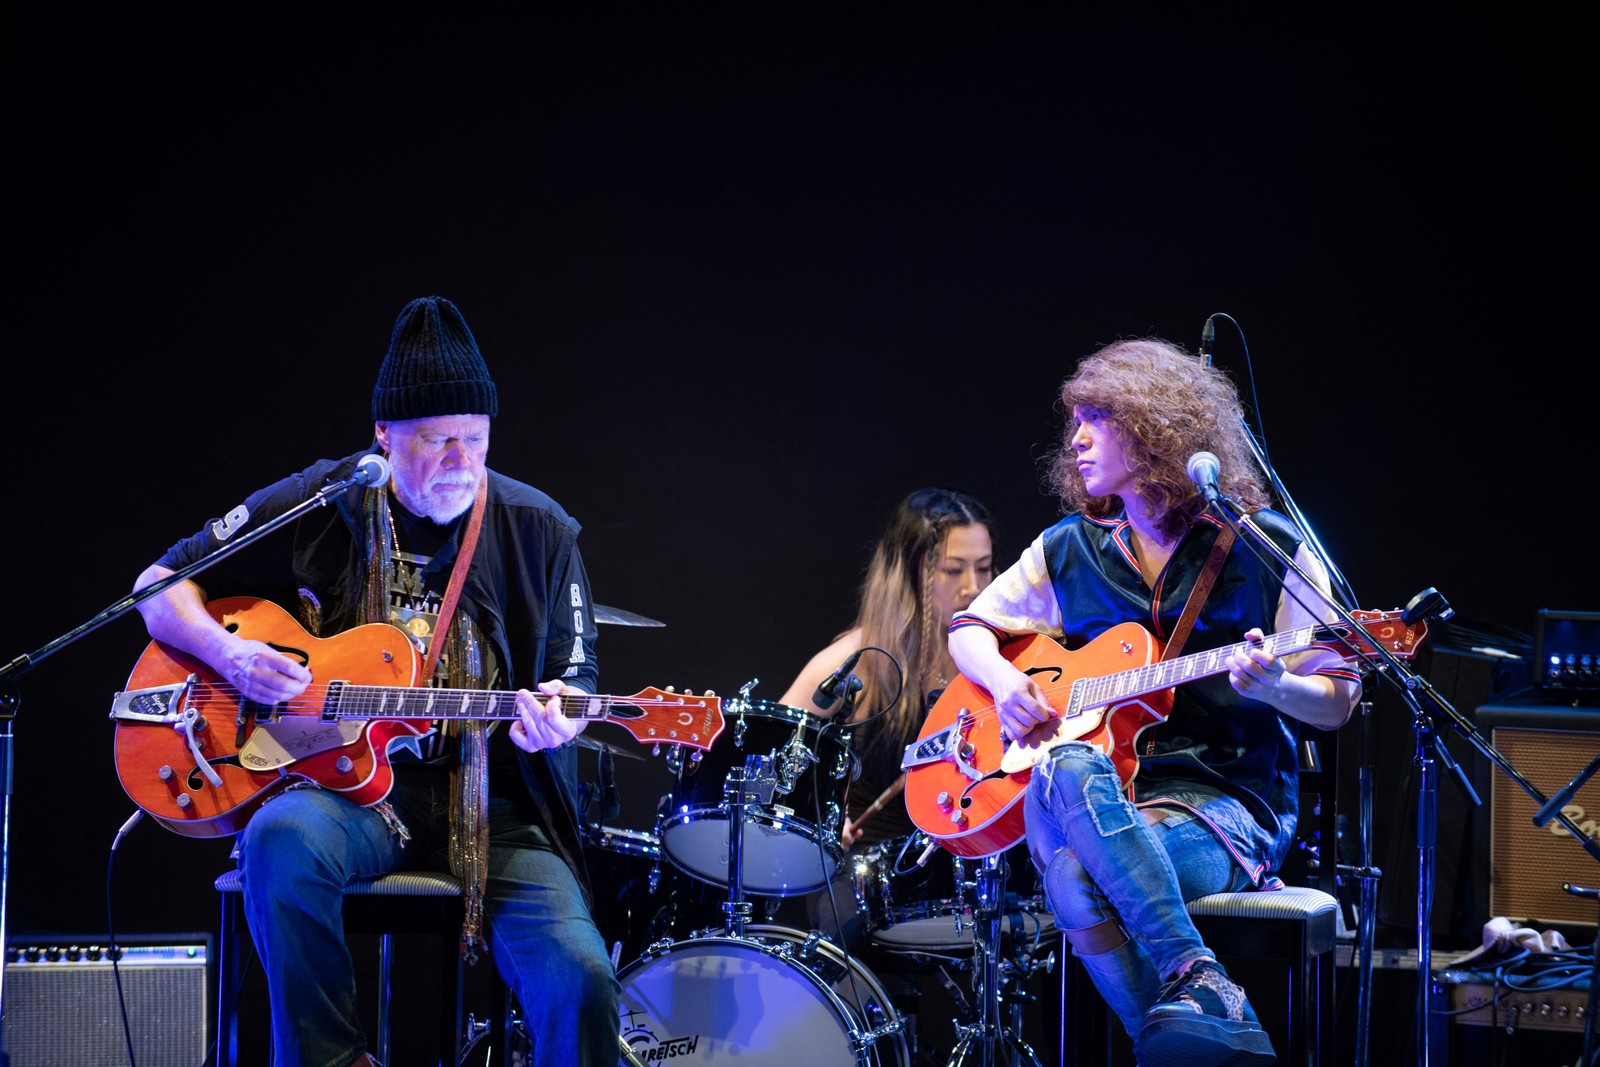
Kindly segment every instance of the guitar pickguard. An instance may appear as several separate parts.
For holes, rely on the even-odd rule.
[[[268,771],[286,766],[316,754],[347,746],[360,740],[368,723],[361,721],[345,720],[331,723],[305,718],[257,723],[238,753],[240,765],[251,771]]]

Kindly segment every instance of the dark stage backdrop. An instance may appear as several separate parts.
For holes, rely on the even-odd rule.
[[[868,546],[906,491],[939,482],[976,492],[998,515],[1005,563],[1057,515],[1038,475],[1060,429],[1053,392],[1079,356],[1123,335],[1161,334],[1194,348],[1206,317],[1221,311],[1214,357],[1244,384],[1278,470],[1366,607],[1390,608],[1435,585],[1466,619],[1528,632],[1539,608],[1600,609],[1584,520],[1593,509],[1592,196],[1576,155],[1588,122],[1576,24],[1559,15],[1278,14],[1260,23],[1186,15],[1025,17],[944,6],[907,8],[908,17],[789,8],[616,6],[601,14],[496,22],[453,15],[229,13],[77,16],[24,3],[8,19],[6,378],[8,611],[0,662],[40,649],[121,597],[147,561],[266,481],[369,441],[368,395],[395,314],[410,297],[439,292],[461,305],[500,386],[491,464],[548,490],[579,518],[596,600],[667,624],[601,633],[602,678],[608,692],[672,685],[777,698],[804,661],[850,621]],[[42,659],[18,684],[8,931],[104,932],[108,846],[132,808],[113,774],[109,703],[147,641],[130,615]],[[146,821],[121,844],[111,904],[120,931],[207,930],[230,842],[183,839]],[[662,778],[658,763],[623,761],[624,823],[643,828]]]

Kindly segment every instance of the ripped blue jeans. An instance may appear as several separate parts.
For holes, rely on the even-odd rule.
[[[1208,826],[1184,808],[1167,809],[1166,817],[1153,825],[1124,797],[1119,779],[1109,758],[1087,745],[1069,741],[1036,766],[1024,800],[1028,845],[1059,928],[1071,935],[1110,920],[1120,926],[1127,939],[1113,950],[1092,954],[1075,951],[1100,992],[1134,1037],[1144,1014],[1155,1002],[1163,982],[1193,959],[1215,956],[1203,943],[1183,903],[1212,892],[1241,890],[1251,882]]]

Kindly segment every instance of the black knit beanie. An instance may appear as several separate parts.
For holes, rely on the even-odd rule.
[[[398,316],[372,397],[373,421],[393,421],[466,414],[497,415],[497,392],[471,331],[455,304],[441,297],[431,296],[410,301]]]

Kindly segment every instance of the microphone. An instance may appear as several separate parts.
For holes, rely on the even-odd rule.
[[[850,655],[843,664],[816,688],[813,695],[813,702],[819,708],[825,711],[831,709],[838,699],[838,691],[857,663],[861,654],[861,649]]]
[[[1186,472],[1208,502],[1215,502],[1219,496],[1218,481],[1220,474],[1220,462],[1214,454],[1208,451],[1201,451],[1192,455],[1186,465]]]
[[[387,483],[391,475],[391,464],[384,456],[375,453],[366,455],[359,460],[350,481],[354,484],[372,487],[381,487]]]
[[[1202,329],[1199,356],[1202,366],[1209,367],[1212,362],[1212,347],[1214,339],[1214,316],[1207,318]]]
[[[1536,827],[1543,827],[1563,809],[1586,781],[1600,768],[1600,755],[1596,755],[1588,766],[1555,794],[1533,815],[1532,824]]]

